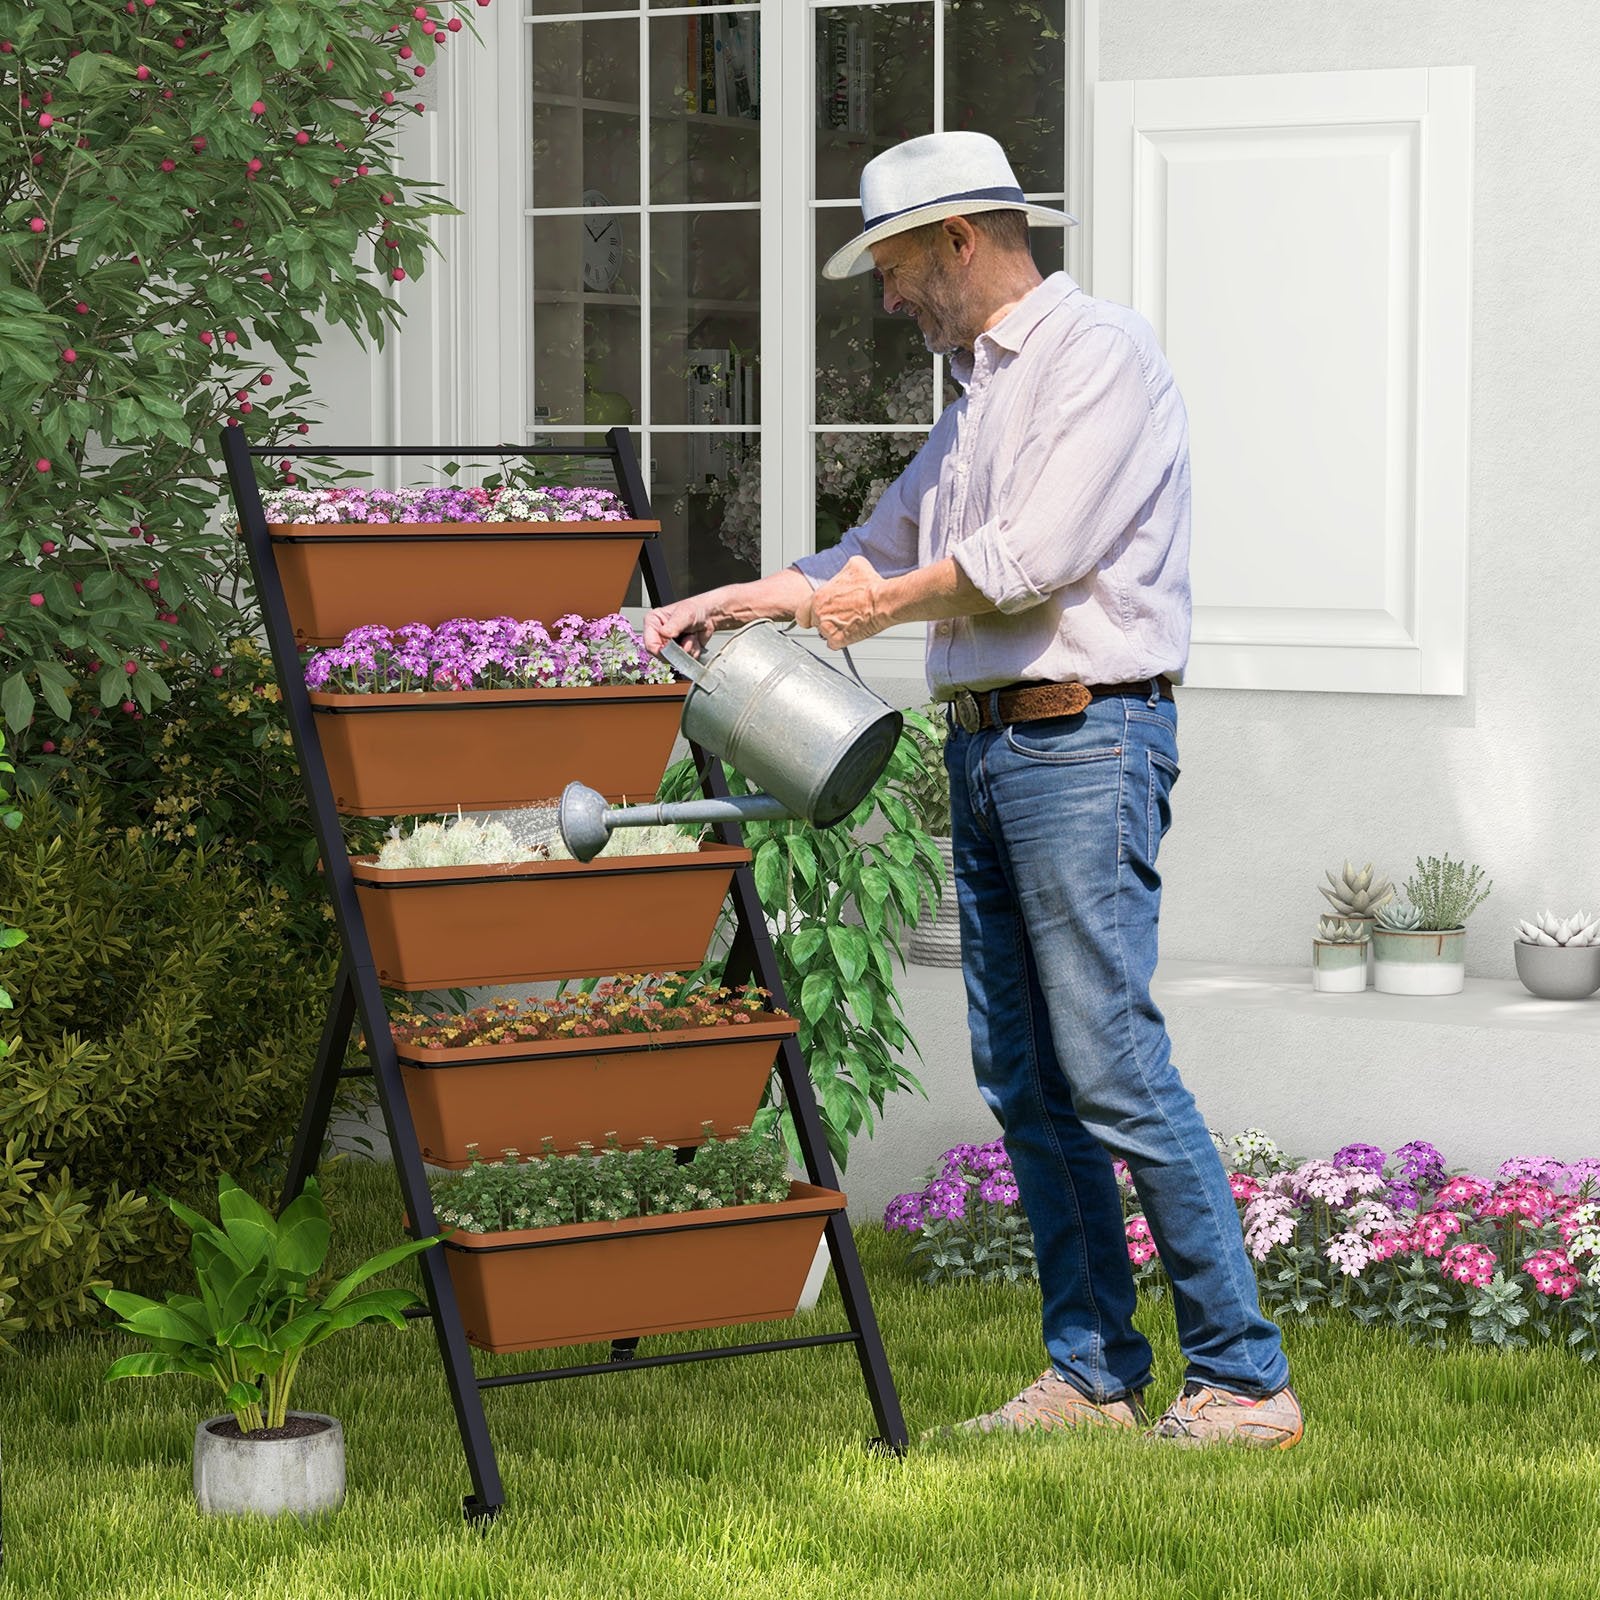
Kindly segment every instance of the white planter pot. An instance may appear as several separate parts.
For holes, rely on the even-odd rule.
[[[1579,1000],[1587,998],[1600,988],[1600,946],[1549,946],[1533,945],[1519,939],[1514,942],[1514,959],[1518,977],[1531,993],[1541,998],[1560,1000]]]
[[[1315,991],[1327,993],[1349,993],[1364,992],[1367,980],[1367,947],[1366,943],[1354,944],[1313,939],[1312,986]]]
[[[937,909],[932,911],[924,898],[924,912],[917,925],[909,931],[908,958],[917,964],[958,967],[962,964],[959,916],[953,877],[953,850],[951,838],[934,836],[933,841],[940,853],[944,866],[944,891]]]
[[[817,1305],[831,1265],[831,1257],[825,1233],[823,1238],[819,1240],[815,1255],[797,1305],[799,1311],[809,1311]]]
[[[1462,991],[1465,977],[1464,958],[1466,928],[1400,931],[1375,928],[1373,934],[1375,988],[1380,992],[1410,995],[1443,995]]]
[[[198,1425],[195,1438],[193,1470],[194,1492],[201,1511],[214,1515],[258,1514],[273,1517],[286,1514],[304,1517],[338,1508],[343,1503],[346,1483],[344,1437],[339,1420],[321,1414],[290,1411],[287,1418],[324,1424],[318,1431],[292,1438],[270,1439],[225,1435],[212,1431],[215,1424],[234,1424],[232,1415],[209,1418]]]

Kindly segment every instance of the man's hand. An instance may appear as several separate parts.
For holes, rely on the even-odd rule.
[[[810,621],[830,648],[840,649],[876,635],[892,623],[884,608],[884,580],[865,558],[856,555],[850,559],[834,578],[819,587],[811,596]]]
[[[658,654],[664,641],[677,641],[692,656],[699,657],[715,630],[716,623],[706,594],[689,597],[649,611],[645,617],[644,640],[646,650],[652,654]]]

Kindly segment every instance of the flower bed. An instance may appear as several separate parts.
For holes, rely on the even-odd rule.
[[[332,644],[364,621],[437,623],[494,604],[505,594],[516,594],[545,621],[568,612],[605,613],[619,606],[638,562],[643,540],[659,533],[659,522],[632,519],[618,496],[607,490],[540,489],[286,490],[264,496],[263,505],[292,624],[301,646]]]
[[[1282,1320],[1345,1313],[1365,1324],[1402,1327],[1412,1341],[1441,1346],[1450,1330],[1467,1329],[1473,1342],[1508,1347],[1549,1340],[1589,1361],[1600,1357],[1600,1159],[1561,1162],[1547,1157],[1513,1157],[1491,1178],[1448,1171],[1437,1149],[1415,1140],[1388,1154],[1370,1144],[1347,1144],[1326,1161],[1289,1159],[1261,1130],[1251,1129],[1219,1143],[1265,1310]],[[885,1214],[885,1227],[909,1233],[926,1282],[1036,1276],[1031,1240],[1000,1140],[988,1146],[959,1146],[948,1152],[923,1190],[895,1198]],[[1137,1283],[1160,1293],[1166,1285],[1157,1246],[1122,1161],[1113,1162],[1123,1194],[1128,1253]]]

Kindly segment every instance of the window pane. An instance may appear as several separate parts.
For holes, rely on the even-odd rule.
[[[1065,79],[1066,73],[1065,0],[948,0],[945,12],[945,128],[987,132],[1002,144],[1023,189],[1030,194],[1065,190]]]
[[[816,91],[816,197],[827,199],[858,196],[860,168],[876,153],[906,139],[933,132],[933,30],[931,5],[828,7],[815,13]]]
[[[726,583],[747,581],[760,575],[760,441],[755,435],[687,435],[653,434],[654,504],[662,523],[663,549],[676,594],[687,595]]]
[[[816,420],[820,422],[933,422],[931,376],[915,377],[915,373],[932,374],[932,359],[913,318],[883,311],[882,292],[870,272],[839,281],[821,278],[821,265],[836,250],[861,231],[859,209],[825,208],[816,212],[817,249]]]
[[[669,425],[720,424],[739,427],[758,421],[758,367],[760,352],[759,260],[760,214],[753,210],[740,212],[669,213],[651,218],[652,274],[652,422]]]
[[[637,421],[640,398],[640,317],[637,291],[639,219],[596,211],[590,216],[533,219],[533,417],[535,424],[588,424],[602,427]]]
[[[629,20],[576,24],[551,24],[532,27],[533,203],[537,208],[586,204],[585,192],[603,197],[594,203],[638,204],[639,167],[638,24]]]
[[[925,433],[820,433],[815,441],[816,491],[815,541],[818,551],[835,545],[846,531],[863,523],[889,484],[896,478],[926,440]]]
[[[656,18],[651,28],[651,186],[654,203],[753,201],[759,197],[760,139],[758,87],[760,20],[756,12]]]

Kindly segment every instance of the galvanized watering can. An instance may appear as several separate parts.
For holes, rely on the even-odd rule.
[[[904,718],[863,684],[818,659],[771,621],[760,620],[728,633],[706,660],[697,660],[673,642],[664,644],[659,655],[692,682],[680,723],[685,737],[722,758],[765,792],[746,796],[612,809],[601,794],[576,782],[567,785],[560,806],[560,830],[566,847],[578,861],[589,861],[605,846],[614,827],[798,818],[824,828],[846,817],[871,791],[895,750]]]

